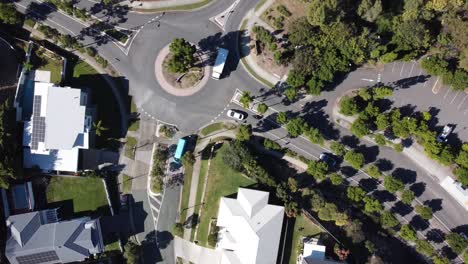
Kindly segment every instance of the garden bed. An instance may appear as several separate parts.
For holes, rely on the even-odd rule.
[[[200,67],[193,67],[189,69],[187,73],[174,73],[169,70],[168,63],[171,57],[170,52],[164,59],[162,65],[162,71],[164,79],[172,86],[176,88],[183,89],[190,88],[196,86],[202,79],[204,75],[204,70]],[[198,59],[194,64],[195,65],[203,63]]]

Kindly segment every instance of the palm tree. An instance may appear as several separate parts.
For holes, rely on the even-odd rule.
[[[110,129],[105,127],[102,125],[102,120],[99,120],[97,123],[93,122],[93,129],[95,132],[97,136],[101,136],[101,134],[104,130],[105,131]]]

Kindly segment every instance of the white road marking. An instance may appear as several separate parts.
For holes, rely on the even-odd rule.
[[[404,62],[400,71],[400,78],[402,75],[405,64]]]
[[[393,62],[392,65],[392,71],[391,69],[392,73],[394,72],[395,62]]]
[[[439,77],[438,77],[432,88],[432,92],[435,94],[439,93],[437,92],[439,91],[435,91],[435,88],[439,80]]]
[[[447,91],[444,96],[444,98],[445,100],[447,96],[450,91],[449,87],[448,89],[447,87]]]
[[[414,66],[416,63],[415,61],[414,61],[411,68],[410,72],[408,76],[409,78],[411,76]]]
[[[462,100],[460,104],[458,105],[457,109],[460,109],[466,99],[467,97],[468,99],[468,95],[465,95],[465,96]]]
[[[377,82],[380,83],[381,81],[381,73],[379,73],[377,77]]]
[[[460,91],[458,91],[451,101],[450,104],[452,104],[458,95],[459,93],[460,95]]]
[[[372,79],[368,79],[362,78],[361,80],[365,81],[374,82],[376,82]]]

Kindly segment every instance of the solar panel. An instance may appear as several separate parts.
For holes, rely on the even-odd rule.
[[[32,254],[21,256],[17,256],[16,259],[17,260],[19,264],[35,264],[48,262],[55,261],[59,261],[59,257],[58,257],[56,252],[54,251],[48,251],[44,252]]]
[[[40,114],[42,100],[42,96],[36,95],[34,97],[33,106],[32,127],[31,149],[37,150],[38,148],[38,143],[40,142],[44,142],[45,138],[45,117],[41,117]]]

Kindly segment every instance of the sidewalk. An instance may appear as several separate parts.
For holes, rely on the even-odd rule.
[[[130,8],[141,9],[163,9],[168,8],[166,9],[174,8],[183,7],[181,6],[202,5],[199,7],[195,7],[194,9],[203,7],[204,6],[216,0],[206,1],[208,0],[170,0],[148,1],[130,1],[126,0],[119,3],[120,5],[124,5],[130,7]],[[186,9],[190,9],[192,8],[188,8]]]

